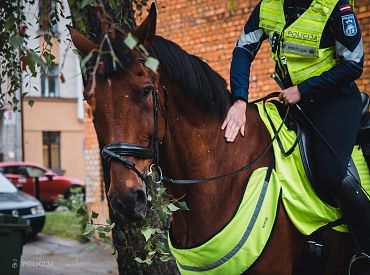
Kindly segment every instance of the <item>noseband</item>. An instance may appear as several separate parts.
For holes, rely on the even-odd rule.
[[[148,176],[152,176],[152,179],[158,176],[159,180],[154,180],[154,183],[159,183],[162,176],[161,170],[158,165],[159,161],[159,154],[158,123],[158,112],[160,111],[165,120],[165,134],[167,130],[167,114],[168,102],[167,104],[168,91],[165,86],[161,85],[164,96],[164,111],[160,106],[158,91],[155,86],[154,81],[153,75],[151,78],[151,92],[153,100],[154,129],[154,131],[151,141],[150,148],[135,144],[123,142],[116,142],[104,146],[101,153],[103,160],[108,165],[104,166],[109,169],[110,160],[115,160],[121,163],[134,172],[145,182]],[[138,170],[133,162],[125,157],[129,156],[141,159],[152,159],[152,163],[148,171],[141,172]],[[161,175],[153,175],[158,173]],[[105,174],[108,171],[104,171]]]

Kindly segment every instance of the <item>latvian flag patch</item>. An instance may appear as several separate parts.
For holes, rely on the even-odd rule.
[[[340,6],[339,7],[341,13],[345,13],[351,11],[352,11],[352,9],[350,5],[349,4],[345,4]]]

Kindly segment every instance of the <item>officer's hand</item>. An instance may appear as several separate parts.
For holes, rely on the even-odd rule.
[[[280,93],[279,98],[282,102],[283,100],[285,104],[291,104],[291,105],[295,104],[299,102],[301,98],[301,95],[299,91],[298,86],[294,86],[284,90]]]
[[[245,134],[246,111],[246,109],[247,105],[245,101],[241,100],[236,100],[229,110],[226,118],[222,125],[221,129],[224,130],[226,127],[225,135],[226,141],[229,142],[233,142],[235,139],[239,131],[243,137]]]

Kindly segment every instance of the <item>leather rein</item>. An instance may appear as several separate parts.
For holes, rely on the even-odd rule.
[[[108,165],[104,166],[109,169],[110,160],[115,160],[121,163],[134,172],[146,183],[149,177],[153,183],[158,184],[162,183],[183,184],[192,184],[203,183],[223,179],[241,172],[248,169],[262,158],[268,151],[272,147],[274,140],[278,138],[278,135],[286,120],[289,113],[290,107],[288,106],[282,122],[279,126],[269,144],[259,153],[255,159],[236,170],[222,175],[204,179],[172,179],[162,175],[162,171],[159,165],[159,150],[158,127],[158,113],[160,112],[165,121],[165,137],[167,129],[168,97],[168,92],[167,88],[159,83],[164,96],[164,108],[161,108],[158,91],[154,83],[154,79],[152,76],[151,91],[153,102],[154,133],[151,139],[151,143],[149,148],[140,145],[123,142],[116,142],[104,146],[101,153],[103,160]],[[152,163],[147,171],[141,172],[136,168],[135,163],[134,163],[125,157],[129,156],[141,159],[152,159]],[[262,103],[265,104],[267,100],[278,96],[280,92],[275,92],[256,100],[250,103],[264,102]]]

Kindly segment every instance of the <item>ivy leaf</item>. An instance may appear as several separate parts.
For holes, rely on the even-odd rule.
[[[133,259],[139,263],[143,263],[143,260],[141,258],[137,257],[135,257],[137,258]]]
[[[179,208],[182,210],[190,210],[187,205],[185,201],[180,201],[182,202],[178,202]]]
[[[93,211],[92,212],[91,217],[92,219],[96,219],[99,215],[99,214]]]
[[[98,235],[100,239],[105,239],[106,235],[104,232],[99,232],[99,234]]]
[[[106,227],[104,227],[100,225],[100,226],[97,227],[97,231],[99,232],[103,232],[105,228]]]
[[[159,61],[155,58],[149,56],[145,62],[144,65],[155,73],[156,73],[159,65]]]
[[[83,0],[81,4],[81,9],[82,9],[91,4],[95,1],[93,0]]]
[[[161,257],[160,258],[160,259],[162,262],[166,262],[170,260],[171,258],[169,256],[165,255]]]
[[[171,203],[167,206],[168,208],[171,212],[174,212],[180,209],[180,208],[175,205],[172,203]]]
[[[96,248],[96,244],[94,241],[92,244],[91,242],[88,246],[88,249],[95,249]]]
[[[33,107],[34,103],[34,100],[28,100],[28,105],[31,107]]]
[[[128,48],[132,50],[136,47],[138,43],[138,39],[130,33],[129,32],[126,38],[125,38],[123,42],[124,42],[124,43]]]
[[[155,232],[152,228],[146,227],[141,229],[141,233],[144,235],[146,242],[150,239],[150,238]]]
[[[86,236],[91,234],[93,230],[93,225],[91,224],[87,224],[85,229],[84,233],[81,234],[84,236]]]
[[[93,51],[90,51],[81,61],[80,67],[81,66],[83,68],[85,68],[88,61],[92,58],[93,54]]]
[[[9,38],[9,42],[14,48],[18,48],[23,44],[24,40],[23,36],[15,35]]]
[[[109,218],[107,219],[106,220],[107,225],[108,224],[112,224],[112,222],[110,218]]]
[[[106,242],[111,242],[112,240],[110,236],[106,235],[104,239],[105,239]]]

